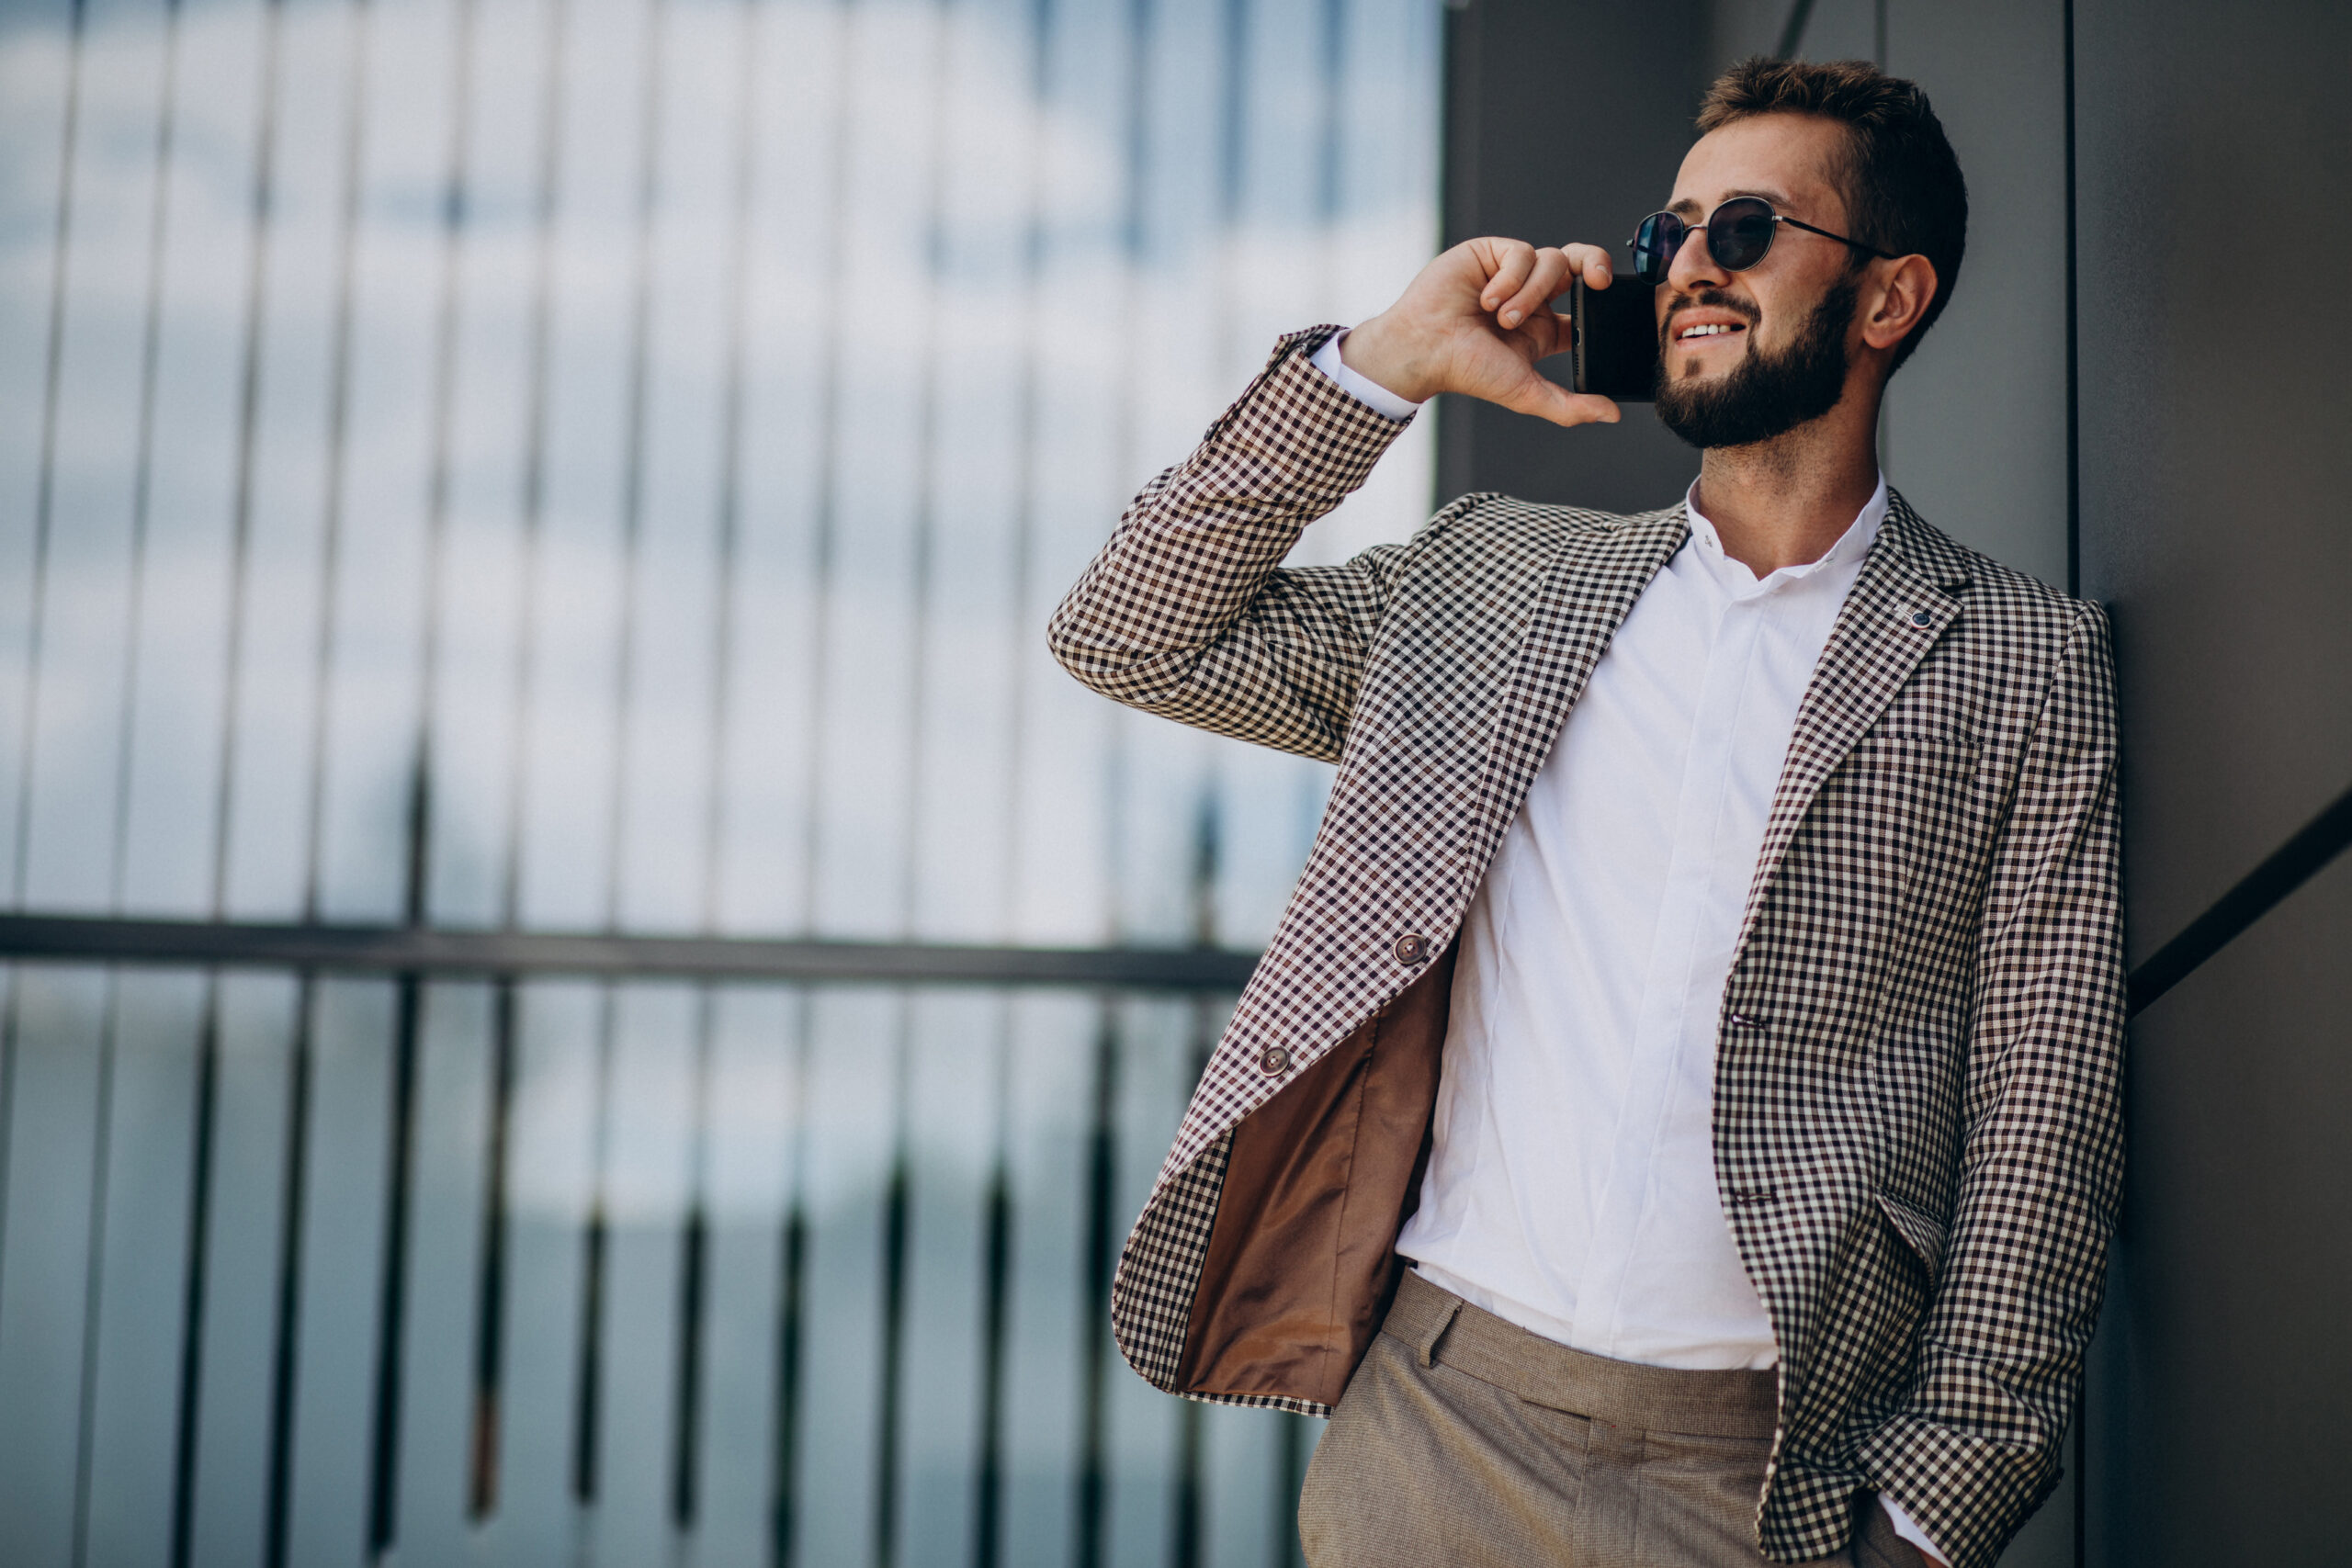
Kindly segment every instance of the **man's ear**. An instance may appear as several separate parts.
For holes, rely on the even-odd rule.
[[[1881,273],[1876,289],[1866,296],[1862,321],[1862,340],[1872,348],[1891,349],[1918,328],[1937,293],[1939,282],[1934,267],[1924,255],[1915,254],[1899,258]]]

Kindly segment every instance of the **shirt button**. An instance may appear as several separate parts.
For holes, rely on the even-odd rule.
[[[1268,1048],[1261,1054],[1259,1064],[1263,1074],[1270,1077],[1281,1076],[1290,1068],[1292,1059],[1290,1052],[1284,1047],[1273,1046]]]
[[[1929,610],[1923,608],[1914,612],[1910,618],[1913,625],[1919,627],[1927,627],[1931,624],[1933,617]]]
[[[1419,933],[1408,933],[1396,938],[1393,951],[1397,960],[1408,964],[1417,964],[1428,958],[1428,942]]]

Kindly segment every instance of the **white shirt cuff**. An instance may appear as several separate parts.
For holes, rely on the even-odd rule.
[[[1347,366],[1341,358],[1340,346],[1350,331],[1344,329],[1329,339],[1311,357],[1310,363],[1335,382],[1343,390],[1385,417],[1400,422],[1411,418],[1422,405],[1399,397]]]
[[[1920,1550],[1932,1562],[1948,1565],[1950,1561],[1927,1534],[1897,1503],[1881,1494],[1879,1500],[1898,1536]]]

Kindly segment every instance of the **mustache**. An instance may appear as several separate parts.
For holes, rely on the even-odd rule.
[[[1678,293],[1670,300],[1661,329],[1662,338],[1670,337],[1677,316],[1698,308],[1710,308],[1726,310],[1739,317],[1753,329],[1760,321],[1760,310],[1751,302],[1713,288],[1706,288],[1693,294]]]

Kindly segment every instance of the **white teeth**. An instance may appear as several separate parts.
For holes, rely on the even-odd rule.
[[[1728,324],[1704,323],[1687,328],[1678,336],[1683,340],[1701,336],[1726,334],[1739,329]]]

